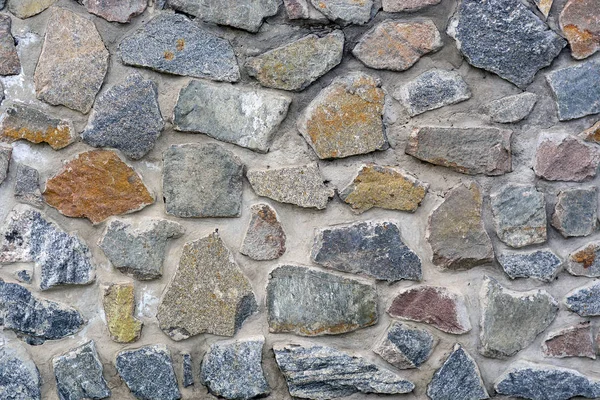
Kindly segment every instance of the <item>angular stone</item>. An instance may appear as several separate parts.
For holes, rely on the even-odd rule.
[[[371,10],[373,6],[373,0],[310,0],[314,7],[332,21],[338,23],[345,25],[350,24],[355,24],[362,25],[368,22],[371,18]]]
[[[132,159],[140,159],[152,149],[164,126],[164,122],[159,107],[157,86],[153,81],[144,79],[141,75],[135,73],[127,77],[124,82],[113,86],[99,96],[89,117],[87,126],[81,135],[84,142],[93,147],[104,148],[116,148]]]
[[[99,246],[115,268],[124,273],[133,275],[137,280],[148,280],[159,278],[162,274],[168,240],[182,236],[185,230],[179,223],[163,219],[148,219],[139,220],[136,224],[121,220],[114,220],[110,221],[102,238],[99,242]]]
[[[8,172],[12,151],[12,147],[6,146],[0,144],[0,184],[6,179]]]
[[[155,17],[137,31],[123,39],[119,45],[119,51],[123,64],[148,68],[164,73],[202,78],[219,81],[236,82],[240,79],[239,69],[231,44],[225,39],[220,38],[204,30],[181,14],[162,13]]]
[[[258,307],[250,283],[217,233],[214,233],[201,239],[185,244],[175,275],[167,287],[158,309],[157,317],[161,329],[174,340],[179,341],[201,333],[206,333],[224,336],[233,336],[239,329],[247,318],[257,311]]]
[[[0,75],[16,75],[20,73],[21,69],[21,63],[16,48],[15,40],[11,33],[11,18],[7,15],[0,15]]]
[[[559,192],[557,201],[552,219],[552,224],[565,238],[581,236],[587,236],[593,233],[598,223],[597,214],[598,201],[597,190],[594,186],[589,188],[567,189]]]
[[[442,0],[382,0],[383,11],[388,12],[411,12],[419,10],[423,8],[439,4]]]
[[[514,291],[507,289],[491,277],[485,276],[480,293],[480,301],[482,310],[480,323],[481,327],[479,351],[483,356],[502,359],[510,357],[531,344],[537,336],[547,328],[555,318],[558,312],[558,304],[554,298],[544,290],[539,289],[523,292]]]
[[[291,101],[290,97],[272,92],[253,88],[248,88],[224,84],[215,84],[194,80],[180,91],[174,113],[174,129],[179,131],[203,133],[220,141],[231,143],[263,153],[268,152],[279,126],[286,116]]]
[[[377,293],[374,285],[328,273],[322,272],[299,266],[285,265],[271,271],[267,288],[267,307],[269,328],[270,332],[279,333],[289,332],[303,336],[316,336],[330,334],[341,334],[376,324],[378,318],[377,311]]]
[[[432,263],[445,269],[460,270],[469,269],[482,264],[489,263],[493,260],[494,253],[491,240],[485,229],[482,217],[482,198],[481,189],[477,183],[471,182],[467,184],[460,184],[447,193],[443,202],[435,208],[429,218],[426,238],[433,250]]]
[[[96,150],[78,154],[75,158],[67,162],[59,172],[47,181],[43,195],[46,202],[66,216],[87,218],[94,224],[101,222],[109,217],[137,211],[153,203],[154,198],[142,181],[140,175],[128,165],[123,162],[114,151]]]
[[[163,154],[164,165],[163,170],[163,195],[167,214],[179,217],[196,217],[200,218],[217,217],[237,217],[241,215],[242,195],[243,164],[240,159],[233,153],[222,146],[214,144],[184,144],[170,146]]]
[[[307,165],[277,168],[262,170],[249,170],[246,175],[253,189],[257,195],[270,198],[279,202],[293,204],[307,208],[325,209],[330,198],[334,196],[334,189],[326,186],[317,164],[309,164]]]
[[[88,12],[98,16],[108,21],[113,22],[127,23],[131,21],[132,18],[143,13],[147,6],[147,0],[129,0],[125,1],[119,0],[82,0]]]
[[[210,393],[221,398],[230,399],[250,399],[258,397],[263,397],[269,394],[270,390],[262,369],[262,351],[265,341],[264,336],[239,340],[220,341],[212,344],[204,356],[201,367],[200,380],[207,387]]]
[[[183,381],[183,385],[184,387],[188,387],[194,385],[194,380],[193,369],[192,358],[190,354],[189,353],[185,353],[184,355],[183,353],[183,375],[184,373]]]
[[[8,10],[17,17],[21,19],[25,19],[41,13],[55,3],[58,0],[8,0]]]
[[[417,328],[398,322],[392,322],[381,341],[376,346],[373,351],[395,367],[401,369],[405,369],[418,368],[428,360],[438,341],[431,333],[424,329]]]
[[[393,222],[359,222],[350,225],[336,226],[319,230],[316,235],[311,254],[312,261],[323,266],[345,272],[363,274],[381,280],[392,282],[404,279],[418,281],[422,279],[421,262],[418,256],[402,242],[399,227]]]
[[[537,101],[537,95],[529,92],[522,92],[524,93],[505,97],[489,102],[482,107],[482,111],[490,117],[492,121],[499,123],[516,123],[526,118],[532,111]]]
[[[552,30],[526,6],[518,0],[492,0],[483,2],[478,0],[462,0],[457,11],[449,23],[447,33],[456,40],[456,46],[471,65],[494,73],[520,87],[524,88],[532,82],[538,70],[548,66],[566,45],[566,41]]]
[[[560,28],[568,41],[570,46],[573,58],[581,60],[588,57],[600,50],[600,16],[598,9],[599,6],[597,0],[569,0],[562,10],[559,19]]]
[[[135,310],[134,283],[126,283],[122,284],[112,284],[104,290],[103,307],[109,332],[112,340],[118,343],[131,343],[137,341],[140,337],[143,323],[133,316]]]
[[[36,169],[22,164],[18,164],[15,180],[14,196],[17,201],[37,207],[43,207],[43,197],[42,197],[39,185],[39,174]]]
[[[60,399],[65,400],[79,400],[91,398],[96,399],[103,399],[111,396],[111,392],[103,376],[103,367],[97,353],[94,341],[90,341],[62,355],[52,358],[53,369],[56,380],[57,389]]]
[[[536,156],[534,164],[534,170],[537,176],[552,181],[569,181],[580,182],[592,177],[596,176],[597,170],[600,163],[600,150],[597,146],[589,144],[576,137],[565,134],[542,134],[538,140]]]
[[[543,249],[530,252],[504,252],[498,255],[498,260],[503,269],[511,279],[522,278],[531,278],[546,282],[552,282],[560,271],[562,266],[562,260],[553,252],[549,249]]]
[[[585,357],[595,359],[596,357],[592,331],[592,327],[588,321],[574,326],[569,327],[550,333],[544,341],[542,345],[543,354],[547,357],[563,358],[568,357]]]
[[[138,349],[121,351],[117,356],[116,361],[116,369],[120,376],[126,384],[133,395],[140,400],[179,400],[181,397],[175,373],[174,373],[170,351],[165,345],[157,344],[158,345],[146,346]]]
[[[294,91],[301,91],[339,64],[342,59],[344,43],[344,35],[341,30],[337,30],[321,38],[313,34],[278,48],[269,51],[259,56],[250,58],[246,61],[245,68],[249,75],[255,77],[261,85],[272,88]]]
[[[286,236],[280,222],[274,209],[267,204],[262,203],[254,205],[250,208],[251,218],[243,240],[240,252],[254,260],[260,261],[277,259],[285,253],[286,249]]]
[[[62,105],[85,114],[90,111],[96,95],[101,87],[108,68],[109,54],[93,22],[66,9],[57,7],[52,10],[46,31],[44,43],[36,68],[34,76],[36,95],[39,99],[53,105]]]
[[[600,113],[600,61],[596,60],[590,60],[573,66],[553,71],[546,75],[546,80],[550,86],[557,104],[558,112],[558,117],[560,121],[565,121],[583,117],[588,115]]]
[[[578,135],[578,137],[579,137],[585,141],[600,144],[600,121],[598,121],[598,122]]]
[[[273,348],[275,359],[286,380],[290,395],[296,397],[316,400],[343,397],[358,393],[402,394],[411,392],[415,387],[413,383],[403,379],[391,372],[367,361],[363,358],[346,353],[331,347],[312,345],[283,345],[275,344]]]
[[[15,273],[15,277],[18,281],[22,283],[31,284],[33,280],[33,270],[29,270],[25,269],[24,270],[20,270]]]
[[[569,273],[576,276],[596,277],[600,277],[600,242],[593,242],[579,248],[570,254],[567,261],[566,268]]]
[[[289,20],[306,19],[316,21],[323,23],[327,23],[328,19],[321,13],[311,4],[309,0],[285,0],[283,1]]]
[[[17,343],[5,342],[0,348],[0,393],[8,400],[41,400],[41,377],[37,367],[22,345]]]
[[[600,282],[593,282],[573,290],[566,295],[565,300],[566,305],[569,310],[578,314],[583,317],[594,316],[600,316]]]
[[[546,18],[547,18],[551,9],[553,2],[553,0],[534,0],[534,2],[540,11],[544,16]]]

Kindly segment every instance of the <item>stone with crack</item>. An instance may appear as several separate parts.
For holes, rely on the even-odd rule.
[[[534,170],[537,176],[550,181],[567,181],[580,182],[596,176],[598,167],[600,163],[600,150],[597,146],[585,142],[577,137],[565,134],[541,134],[538,140],[534,165]]]
[[[38,368],[27,352],[24,347],[17,342],[5,341],[0,348],[0,392],[6,399],[25,400],[42,400],[41,388],[42,382]]]
[[[7,15],[0,15],[0,75],[18,75],[21,71],[21,63],[17,52],[15,40],[11,33],[11,18]]]
[[[519,94],[505,97],[492,101],[482,106],[482,111],[490,117],[492,121],[499,123],[515,123],[525,119],[531,112],[537,102],[538,97],[536,94],[528,92],[524,92]]]
[[[429,358],[438,341],[429,331],[398,322],[392,322],[383,337],[373,350],[377,354],[389,363],[399,369],[407,369],[418,368],[426,362]]]
[[[565,296],[565,304],[569,310],[578,314],[583,317],[594,316],[600,316],[600,282],[595,281],[574,289]]]
[[[137,341],[140,337],[143,324],[141,321],[134,317],[135,308],[134,283],[124,283],[122,284],[112,284],[104,290],[103,299],[103,307],[109,332],[112,340],[118,343],[131,343]]]
[[[586,188],[566,189],[559,192],[557,201],[552,218],[552,224],[565,238],[572,237],[588,236],[594,232],[598,224],[598,218],[597,214],[598,200],[597,190],[594,186]]]
[[[511,279],[522,278],[531,278],[539,280],[543,282],[550,282],[554,280],[562,268],[563,261],[553,252],[549,248],[526,252],[504,251],[498,255],[498,261],[506,273]]]
[[[89,13],[96,15],[110,22],[129,23],[132,18],[143,13],[147,6],[147,0],[129,0],[125,1],[119,0],[77,0],[83,3]]]
[[[589,115],[600,113],[600,61],[596,60],[591,60],[568,67],[552,71],[546,75],[546,79],[553,93],[558,109],[558,117],[560,121],[566,121],[583,117]]]
[[[574,251],[569,255],[566,265],[566,270],[571,274],[577,276],[594,277],[600,277],[600,242],[592,242],[579,248]]]
[[[600,50],[600,20],[599,5],[597,0],[569,0],[564,7],[560,14],[559,21],[560,28],[568,41],[570,46],[573,58],[580,60],[588,57]]]
[[[285,253],[286,249],[286,235],[274,209],[267,204],[262,203],[253,205],[250,210],[251,214],[251,218],[239,252],[255,260],[261,261],[277,259]]]
[[[43,198],[40,190],[39,181],[39,174],[36,169],[20,163],[17,166],[17,170],[15,179],[14,196],[17,201],[31,205],[39,208],[43,206]]]
[[[569,357],[585,357],[595,359],[596,357],[591,323],[588,321],[552,332],[548,335],[542,344],[542,351],[546,357],[562,358]]]

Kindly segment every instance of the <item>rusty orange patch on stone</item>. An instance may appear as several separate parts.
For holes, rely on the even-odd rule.
[[[598,121],[598,122],[588,129],[583,132],[580,136],[584,138],[585,141],[600,143],[600,121]]]
[[[588,247],[571,255],[571,259],[575,262],[584,265],[582,266],[586,269],[593,265],[596,258],[596,250],[595,246],[588,246]]]
[[[570,45],[573,56],[578,59],[585,58],[594,53],[600,46],[600,37],[585,29],[581,29],[575,25],[570,24],[563,27],[563,31]]]
[[[165,59],[170,61],[174,59],[174,53],[169,51],[165,51],[164,53],[164,57]]]
[[[7,127],[0,133],[1,137],[13,141],[23,139],[36,144],[41,143],[46,143],[56,150],[64,148],[73,141],[71,131],[69,127],[65,126],[54,127],[49,125],[45,131],[39,130],[33,130],[26,127],[15,128],[11,127]]]
[[[177,51],[183,51],[185,47],[185,40],[183,39],[177,39],[176,44],[177,42],[176,47]]]

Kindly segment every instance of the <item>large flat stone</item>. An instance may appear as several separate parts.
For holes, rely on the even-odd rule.
[[[119,0],[83,0],[83,3],[88,12],[98,16],[110,22],[128,23],[134,17],[144,12],[147,6],[147,0],[129,0],[125,1]]]
[[[286,249],[286,235],[274,209],[266,203],[253,205],[250,210],[251,214],[251,218],[243,240],[240,252],[254,260],[260,261],[277,259],[285,253]]]
[[[596,277],[600,277],[600,242],[592,242],[577,249],[569,255],[566,265],[566,270],[571,274],[577,276]]]
[[[343,25],[352,24],[356,24],[361,25],[367,23],[371,18],[371,13],[374,2],[373,0],[310,0],[314,7],[332,21]]]
[[[544,356],[557,358],[574,357],[584,357],[596,359],[595,348],[591,324],[587,321],[574,326],[567,327],[550,333],[546,338],[542,344],[542,349]]]
[[[16,342],[6,342],[6,340],[0,348],[0,393],[8,400],[41,400],[41,386],[42,382],[39,370],[23,346]],[[7,397],[18,393],[20,397]]]
[[[499,123],[515,123],[525,119],[531,112],[537,102],[538,97],[536,94],[528,92],[524,92],[519,94],[505,97],[489,102],[482,107],[482,111],[490,117],[492,121]]]
[[[498,261],[506,273],[511,279],[522,278],[531,278],[546,282],[552,282],[561,270],[563,262],[556,254],[549,249],[542,249],[529,252],[523,252],[505,251],[498,255]]]
[[[594,232],[598,224],[597,210],[598,206],[598,196],[596,187],[588,188],[566,189],[559,192],[552,219],[552,225],[566,238],[570,237],[587,236]]]
[[[571,49],[571,55],[576,59],[583,59],[588,57],[600,50],[600,15],[597,1],[593,0],[569,0],[561,12],[559,19],[560,28],[568,41]]]
[[[39,174],[36,169],[23,164],[18,164],[15,180],[14,192],[14,196],[17,201],[31,205],[40,208],[43,206],[43,198],[41,194],[39,183]]]
[[[553,93],[557,104],[558,112],[558,117],[560,121],[565,121],[583,117],[589,115],[600,113],[600,61],[596,60],[592,60],[550,72],[546,75],[546,79]]]
[[[580,182],[596,176],[598,167],[600,163],[600,148],[592,144],[587,143],[576,137],[565,134],[541,134],[538,141],[536,156],[534,164],[534,170],[537,176],[552,181],[569,181]]]
[[[577,288],[568,293],[565,298],[565,304],[569,310],[578,314],[583,317],[594,316],[600,316],[600,282],[594,281],[583,286]]]
[[[21,71],[21,63],[17,52],[15,40],[11,33],[11,18],[7,15],[0,15],[0,75],[18,75]]]
[[[398,322],[392,322],[389,328],[373,350],[377,354],[389,363],[400,369],[407,369],[418,368],[428,360],[437,344],[438,340],[427,330],[410,326],[406,324]]]
[[[102,302],[107,326],[112,340],[118,343],[131,343],[136,341],[140,338],[143,324],[140,320],[134,317],[135,308],[134,283],[123,283],[121,284],[112,284],[104,290]]]

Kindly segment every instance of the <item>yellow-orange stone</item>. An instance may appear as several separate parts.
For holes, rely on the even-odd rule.
[[[581,133],[579,136],[587,142],[600,143],[600,121],[599,121],[591,127]]]
[[[140,336],[143,324],[133,316],[135,309],[134,286],[133,282],[123,284],[113,284],[106,289],[104,293],[103,305],[106,317],[108,327],[112,340],[119,343],[130,343],[136,341]]]

